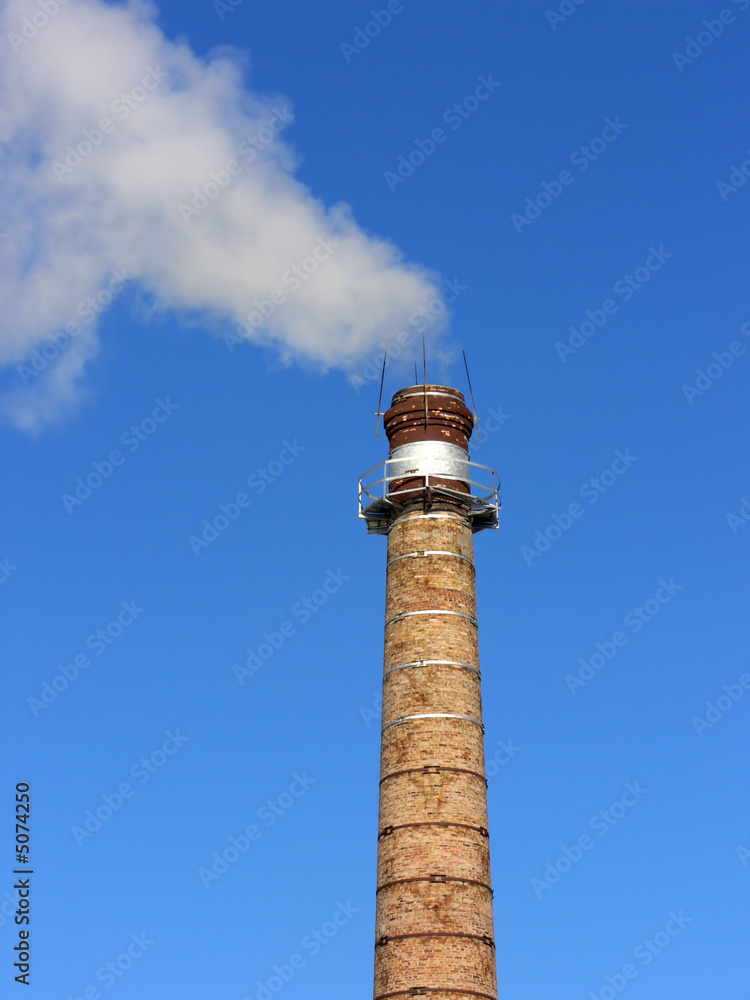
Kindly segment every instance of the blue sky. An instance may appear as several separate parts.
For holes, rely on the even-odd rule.
[[[380,4],[243,0],[234,8],[158,0],[155,24],[203,60],[227,45],[245,52],[242,85],[265,114],[290,105],[295,117],[260,155],[274,178],[290,173],[326,206],[348,203],[362,244],[396,246],[388,304],[406,287],[441,315],[428,330],[428,378],[466,388],[460,349],[466,348],[485,438],[475,457],[502,478],[501,530],[476,536],[498,968],[503,997],[657,1000],[747,1000],[750,832],[746,769],[750,691],[748,628],[750,303],[747,295],[750,131],[745,110],[750,3],[492,3],[394,3],[390,21],[355,50]],[[388,396],[405,383],[422,338],[404,303],[343,349],[353,318],[306,304],[255,343],[241,342],[214,256],[180,286],[167,261],[147,261],[80,338],[25,380],[19,370],[71,316],[65,290],[106,245],[106,276],[126,222],[112,223],[101,244],[86,243],[104,224],[103,209],[83,200],[75,238],[34,294],[25,276],[44,263],[24,246],[25,271],[13,270],[13,242],[25,223],[6,200],[1,221],[4,309],[2,548],[6,842],[0,887],[4,996],[262,1000],[286,973],[281,994],[290,1000],[369,995],[372,977],[385,545],[357,520],[356,477],[386,456],[374,432],[383,331],[405,360],[385,372]],[[13,984],[11,811],[16,781],[32,785],[32,987]],[[6,36],[5,74],[62,26],[75,0],[16,52]],[[261,230],[240,263],[252,287],[269,235]],[[41,7],[15,0],[3,6],[4,35]],[[42,226],[44,207],[24,190],[28,226]],[[85,166],[75,176],[82,199],[97,179]],[[127,181],[147,189],[157,167]],[[237,139],[247,135],[229,115],[223,125]],[[448,325],[434,290],[452,300]],[[136,60],[126,71],[139,82],[146,65]]]

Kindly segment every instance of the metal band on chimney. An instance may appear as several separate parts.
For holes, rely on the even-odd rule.
[[[451,937],[472,940],[477,940],[490,947],[495,947],[494,939],[487,935],[479,935],[459,932],[435,931],[430,932],[418,932],[395,935],[387,935],[380,938],[376,943],[376,947],[382,947],[386,946],[392,942],[411,938],[442,937]]]
[[[405,619],[410,617],[424,615],[445,615],[457,617],[467,620],[474,626],[478,626],[478,622],[476,618],[472,616],[446,609],[425,609],[399,613],[384,622],[386,627],[391,624]]]
[[[487,786],[487,778],[479,772],[469,769],[441,766],[443,765],[426,765],[420,768],[411,768],[393,772],[381,778],[380,782],[381,786],[385,781],[408,774],[417,774],[428,775],[435,774],[439,775],[443,773],[465,774],[479,778]]]
[[[482,671],[468,664],[456,661],[440,660],[418,660],[407,663],[398,665],[391,668],[384,673],[384,678],[388,676],[395,671],[410,668],[420,668],[435,665],[452,667],[453,668],[461,668],[469,670],[480,676]]]
[[[426,821],[422,822],[416,822],[384,827],[378,834],[378,840],[391,835],[398,830],[426,827],[436,827],[445,828],[454,827],[468,830],[479,833],[484,839],[489,839],[489,832],[486,827],[481,827],[459,822],[443,821]]]
[[[431,512],[417,513],[410,512],[397,518],[391,522],[388,528],[388,534],[396,526],[411,520],[426,519],[444,519],[456,521],[462,524],[466,524],[468,519],[466,516],[453,514],[443,511],[435,511]]]
[[[400,725],[410,721],[428,719],[452,719],[469,722],[480,727],[484,734],[485,728],[482,722],[472,718],[459,715],[444,713],[429,713],[402,717],[383,726],[381,732],[383,732],[392,727]]]
[[[432,875],[425,877],[417,877],[400,879],[389,882],[382,885],[377,888],[376,893],[380,892],[398,885],[402,885],[419,882],[427,882],[433,884],[437,884],[460,883],[472,885],[486,890],[494,896],[494,892],[491,886],[485,883],[473,879],[441,875]]]
[[[449,551],[439,550],[426,550],[422,551],[416,551],[403,554],[390,559],[386,564],[386,569],[392,564],[401,560],[409,558],[414,558],[430,556],[446,556],[460,559],[468,563],[475,570],[475,566],[472,560],[462,554]]]
[[[412,987],[405,990],[400,990],[378,995],[373,1000],[389,1000],[389,998],[401,996],[414,996],[425,995],[433,993],[450,993],[481,998],[481,1000],[499,1000],[496,996],[468,989],[449,987]]]

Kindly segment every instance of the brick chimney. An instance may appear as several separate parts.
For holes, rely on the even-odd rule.
[[[375,963],[375,1000],[427,995],[435,1000],[497,999],[497,990],[476,605],[473,534],[484,527],[496,527],[499,507],[494,473],[469,462],[469,443],[474,421],[461,393],[452,388],[425,384],[397,391],[383,421],[392,448],[380,479],[369,485],[360,484],[360,512],[371,532],[388,536]],[[491,473],[492,485],[482,488],[473,480]]]

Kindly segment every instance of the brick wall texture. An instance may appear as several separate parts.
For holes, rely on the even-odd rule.
[[[388,545],[375,965],[375,999],[426,995],[436,1000],[467,1000],[467,996],[495,1000],[497,993],[477,629],[473,538],[469,520],[458,509],[429,513],[416,510],[402,515],[391,526]]]

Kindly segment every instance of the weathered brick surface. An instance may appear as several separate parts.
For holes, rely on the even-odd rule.
[[[393,771],[428,765],[440,765],[473,769],[484,774],[483,757],[483,736],[479,726],[452,719],[424,719],[385,729],[382,739],[382,770],[381,777]]]
[[[477,629],[473,553],[473,538],[468,520],[457,512],[435,517],[403,516],[392,526],[389,537],[385,621],[402,614],[408,616],[386,624],[385,638],[383,723],[378,865],[377,938],[388,942],[376,947],[375,996],[430,987],[432,1000],[466,1000],[466,989],[491,998],[497,997],[493,928],[486,792]],[[432,660],[453,661],[476,669],[434,662],[392,671],[392,667]],[[408,615],[412,611],[453,611],[460,615],[432,614]],[[465,717],[406,719],[435,713]]]
[[[466,531],[466,519],[459,514],[446,512],[422,522],[411,524],[407,532],[402,532],[398,524],[390,533],[388,547],[388,560],[413,551],[419,551],[441,549],[461,554],[474,562],[473,535]],[[439,525],[439,535],[435,534],[435,527]]]
[[[385,629],[385,661],[394,666],[420,659],[443,659],[467,663],[473,667],[479,664],[477,628],[465,619],[449,616],[420,615],[395,621]]]
[[[378,884],[382,885],[401,878],[421,877],[426,872],[438,875],[448,875],[481,881],[489,869],[489,840],[479,832],[454,826],[432,827],[426,839],[423,828],[410,828],[398,830],[380,840],[379,851]]]
[[[383,714],[384,724],[400,718],[416,709],[423,713],[449,712],[479,719],[481,712],[481,698],[479,678],[473,671],[456,669],[449,665],[429,664],[419,669],[406,669],[393,671],[384,679],[383,704]]]
[[[417,938],[391,942],[385,946],[376,948],[375,997],[399,990],[411,990],[415,985],[445,989],[448,993],[452,987],[457,990],[472,990],[490,997],[496,997],[495,974],[495,949],[481,941],[465,938],[437,937],[433,938]],[[467,1000],[464,993],[459,1000]],[[431,1000],[436,995],[430,992]]]
[[[444,771],[438,774],[406,773],[385,782],[381,785],[380,802],[381,816],[388,817],[388,825],[397,826],[412,822],[416,823],[442,821],[487,827],[486,787],[484,781],[473,775]]]
[[[486,904],[490,895],[487,889],[470,883],[450,882],[444,884],[424,882],[410,882],[390,886],[381,890],[382,903],[376,928],[376,941],[385,936],[433,932],[452,932],[470,935],[491,937],[493,932],[491,910]]]
[[[423,609],[444,609],[476,617],[476,605],[473,566],[463,559],[434,554],[413,558],[405,558],[391,563],[387,572],[387,582],[386,619],[398,614]]]

